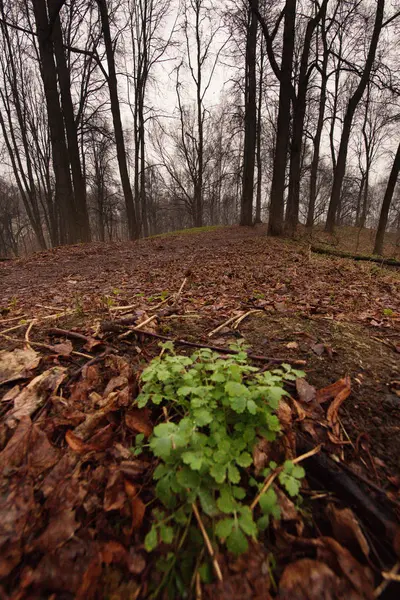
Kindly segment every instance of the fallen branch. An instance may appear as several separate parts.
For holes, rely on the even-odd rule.
[[[175,344],[198,348],[205,348],[224,354],[229,354],[234,355],[239,354],[239,351],[224,347],[214,346],[198,342],[192,342],[181,339],[176,339],[151,332],[138,330],[137,332],[135,328],[131,328],[132,333],[135,333],[164,341],[170,341]],[[297,366],[305,366],[307,361],[298,359],[284,358],[270,357],[248,353],[248,357],[253,360],[257,360],[276,364],[288,363]],[[106,321],[101,324],[100,331],[112,333],[121,332],[121,328],[126,324],[121,321],[130,321],[130,319],[122,319],[119,321]]]
[[[360,261],[371,262],[389,266],[400,267],[400,261],[394,259],[388,258],[380,258],[376,256],[361,255],[357,254],[353,254],[337,250],[330,249],[311,246],[311,251],[315,253],[331,256],[351,259],[356,261]]]
[[[80,333],[59,328],[51,328],[47,331],[49,335],[61,336],[72,339],[76,339],[81,341],[88,342],[90,341],[90,338]]]
[[[326,489],[333,492],[346,504],[356,508],[358,514],[379,539],[393,540],[398,530],[397,520],[388,500],[384,497],[375,495],[361,483],[355,481],[349,473],[343,469],[341,463],[335,463],[325,452],[321,452],[317,455],[311,456],[306,460],[305,467],[308,478],[310,476]],[[308,452],[313,445],[305,436],[297,434],[297,447],[300,452]]]

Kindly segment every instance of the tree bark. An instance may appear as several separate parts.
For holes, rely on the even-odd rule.
[[[384,239],[390,206],[400,170],[400,144],[399,144],[392,167],[389,178],[380,214],[379,222],[376,235],[373,254],[382,255]]]
[[[256,87],[256,59],[257,29],[258,21],[254,12],[250,7],[249,12],[249,21],[247,31],[245,69],[245,121],[244,144],[243,167],[241,210],[240,224],[244,226],[252,226],[253,214],[254,177],[255,163],[257,118]],[[255,6],[258,10],[257,0],[255,0]]]
[[[373,32],[366,62],[360,81],[354,93],[348,103],[343,123],[343,126],[337,162],[334,172],[334,177],[331,196],[326,223],[325,231],[331,233],[334,231],[335,221],[340,201],[344,176],[346,171],[346,165],[348,146],[354,114],[368,83],[372,67],[374,62],[383,20],[385,0],[377,0],[377,5]]]
[[[296,0],[286,0],[283,39],[282,61],[280,75],[279,108],[278,112],[276,142],[271,190],[268,231],[269,235],[278,236],[283,234],[284,199],[285,177],[286,173],[287,155],[290,133],[290,110],[292,91],[292,85],[291,80],[294,46],[294,42],[296,7]]]
[[[69,162],[70,162],[74,195],[78,229],[77,236],[78,241],[85,242],[90,241],[90,227],[87,206],[86,191],[86,187],[82,172],[79,149],[77,130],[71,93],[71,88],[70,73],[67,64],[63,43],[62,31],[59,16],[54,22],[52,36],[57,67],[57,71],[61,97],[61,103],[68,145]],[[58,3],[53,1],[48,3],[51,8],[50,15],[55,9]]]
[[[110,94],[111,111],[112,113],[119,171],[124,195],[128,224],[128,231],[130,239],[137,239],[139,234],[132,190],[129,177],[126,152],[119,103],[116,71],[115,67],[114,52],[111,36],[108,10],[106,0],[96,0],[98,5],[101,19],[103,36],[106,52],[108,71],[108,76],[107,80]]]
[[[72,185],[70,176],[68,154],[63,121],[57,85],[57,75],[53,51],[53,45],[48,33],[49,24],[45,0],[33,0],[32,5],[36,25],[41,65],[41,74],[45,96],[52,149],[53,165],[55,177],[55,190],[60,220],[60,243],[73,243],[77,240],[76,233],[76,214],[72,190]]]
[[[255,222],[256,224],[261,223],[261,203],[262,181],[262,163],[261,146],[262,124],[262,109],[263,91],[264,63],[264,46],[261,40],[260,47],[260,67],[258,87],[258,102],[257,111],[256,152],[257,174],[256,203]]]
[[[286,216],[286,227],[288,235],[293,235],[297,228],[299,216],[300,183],[301,171],[301,156],[304,128],[304,122],[306,111],[306,102],[309,77],[310,73],[308,65],[312,38],[315,30],[320,20],[325,14],[328,0],[323,0],[320,8],[316,16],[309,21],[307,25],[300,65],[298,89],[297,96],[294,103],[293,125],[293,129],[290,160],[289,179],[289,186]]]

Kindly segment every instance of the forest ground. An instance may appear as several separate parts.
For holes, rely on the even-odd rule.
[[[85,362],[94,358],[94,364],[107,343],[114,354],[133,361],[139,369],[158,352],[157,338],[120,333],[102,333],[100,324],[124,317],[136,325],[153,315],[157,315],[147,326],[150,333],[193,342],[225,347],[242,337],[255,355],[301,362],[310,384],[320,389],[348,375],[351,381],[351,393],[338,412],[345,443],[337,453],[344,462],[370,478],[396,501],[400,499],[400,270],[395,268],[383,268],[379,264],[319,255],[311,252],[307,238],[297,242],[265,237],[265,227],[247,228],[231,227],[157,237],[133,243],[92,244],[58,248],[0,264],[0,349],[9,351],[29,345],[42,357],[41,373],[55,363],[68,371],[68,385],[77,386]],[[28,598],[28,590],[54,589],[59,574],[55,566],[32,570],[40,559],[32,556],[32,543],[36,553],[48,547],[55,534],[46,530],[42,515],[36,531],[30,530],[29,539],[10,556],[2,598]],[[68,414],[58,415],[56,424],[48,403],[32,413],[53,443],[62,451],[75,444],[64,440],[65,431],[83,420],[74,411],[85,414],[85,406],[80,402],[73,410],[68,404]],[[0,382],[0,397],[4,391],[0,440],[0,462],[6,459],[10,432],[6,425],[8,404],[13,398],[9,383],[2,387]],[[346,230],[335,239],[336,247],[356,252],[356,232]],[[59,581],[64,592],[87,598],[78,581],[68,583]],[[362,234],[357,252],[370,252],[372,239],[368,232]],[[54,327],[86,336],[87,340],[71,339],[54,331]],[[234,320],[210,337],[210,332],[235,316],[244,319],[235,327]],[[87,565],[81,577],[96,578]],[[395,245],[387,248],[388,255],[395,256]],[[317,242],[327,241],[324,235],[316,233]],[[79,531],[76,521],[70,527],[72,532]],[[143,580],[138,587],[138,598],[143,590]],[[147,570],[144,562],[139,580]],[[39,542],[31,542],[40,532]],[[29,374],[38,373],[37,365]],[[3,517],[7,502],[0,510]],[[36,514],[32,506],[28,515]]]

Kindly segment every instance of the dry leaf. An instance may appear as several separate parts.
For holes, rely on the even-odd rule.
[[[25,387],[21,391],[14,399],[14,406],[7,414],[6,419],[6,423],[10,428],[14,428],[23,416],[30,416],[50,395],[55,393],[64,379],[65,375],[66,369],[61,367],[54,367],[36,377]]]
[[[32,424],[31,419],[27,416],[22,417],[14,434],[4,449],[0,454],[0,471],[4,472],[5,469],[18,468],[25,465],[34,476],[38,476],[46,470],[53,466],[58,460],[58,453],[49,442],[46,435],[36,424]]]
[[[126,494],[125,490],[124,479],[120,470],[114,469],[111,473],[108,480],[105,492],[103,505],[106,512],[113,510],[120,510],[124,506],[126,499]]]
[[[295,341],[291,341],[293,342],[289,342],[286,346],[287,349],[298,349],[298,347],[299,347],[297,342]]]
[[[296,389],[300,400],[306,404],[311,403],[316,399],[316,391],[315,387],[311,385],[303,378],[296,378]]]
[[[319,343],[311,346],[312,351],[318,356],[322,356],[325,350],[325,345],[321,343]]]
[[[128,428],[135,432],[139,433],[143,433],[146,437],[150,436],[153,430],[152,424],[150,420],[150,410],[146,408],[138,408],[130,410],[125,416],[125,422]]]
[[[327,565],[322,562],[306,558],[290,564],[286,567],[281,577],[279,584],[279,600],[339,600],[340,582],[338,578],[335,574]]]
[[[347,398],[351,394],[350,378],[346,376],[345,380],[346,386],[341,389],[330,405],[327,412],[327,419],[332,429],[335,436],[339,439],[340,432],[338,420],[338,412],[341,405]]]
[[[350,552],[335,540],[329,537],[322,537],[317,540],[318,546],[329,552],[332,560],[332,567],[336,572],[339,568],[362,599],[369,600],[374,600],[373,576],[371,572],[367,567],[363,567],[352,555]]]
[[[317,400],[320,404],[335,398],[342,390],[348,387],[348,378],[342,378],[334,383],[317,391],[316,396]]]
[[[22,349],[16,349],[11,352],[4,350],[0,351],[0,384],[11,382],[23,378],[29,377],[29,372],[37,367],[40,361],[41,356],[31,348],[26,348]]]
[[[363,553],[368,558],[370,551],[369,546],[358,521],[352,510],[348,508],[340,509],[336,508],[334,504],[330,503],[327,508],[327,514],[330,520],[335,538],[342,544],[349,548],[352,551],[359,546]]]
[[[62,510],[55,515],[45,530],[38,539],[35,545],[37,548],[44,552],[52,552],[67,542],[81,525],[75,520],[75,510],[67,509],[66,510]]]

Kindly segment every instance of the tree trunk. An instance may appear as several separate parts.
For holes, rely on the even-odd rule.
[[[86,188],[82,172],[80,158],[77,130],[71,94],[71,86],[70,75],[64,51],[62,33],[59,16],[55,22],[53,28],[53,42],[57,68],[58,78],[61,95],[61,102],[68,145],[68,151],[71,168],[72,180],[74,191],[75,206],[78,226],[77,239],[82,242],[86,242],[90,241],[90,231],[89,218],[87,209]],[[54,0],[52,0],[50,6],[54,10]]]
[[[308,64],[312,38],[316,27],[318,23],[325,13],[328,0],[324,0],[316,16],[308,22],[305,35],[300,65],[298,89],[297,97],[294,103],[293,125],[293,129],[290,160],[289,181],[289,186],[286,216],[286,227],[289,235],[294,235],[298,224],[299,212],[300,187],[301,167],[301,156],[304,128],[304,122],[306,111],[306,101],[308,86],[309,75]]]
[[[256,146],[257,179],[255,223],[261,223],[261,203],[262,181],[262,165],[261,146],[262,124],[262,110],[264,66],[264,46],[261,40],[260,47],[260,67],[258,87],[257,125],[256,135],[257,139]]]
[[[354,93],[349,101],[343,123],[342,133],[336,167],[334,171],[334,178],[325,229],[329,234],[333,232],[341,195],[344,176],[345,176],[348,145],[354,114],[368,83],[371,70],[375,59],[376,51],[382,26],[385,0],[377,0],[377,4],[374,27],[366,62],[360,81]]]
[[[254,173],[255,165],[256,139],[257,117],[256,90],[256,60],[257,28],[258,22],[254,11],[249,9],[249,21],[247,31],[245,77],[245,123],[244,144],[243,167],[241,210],[240,224],[244,226],[252,226],[253,216]],[[254,5],[258,10],[257,0]]]
[[[384,236],[385,234],[389,211],[393,195],[396,185],[400,169],[400,144],[399,144],[392,167],[389,178],[383,202],[380,214],[379,222],[376,235],[373,254],[382,255],[383,251]]]
[[[101,18],[103,36],[105,45],[108,69],[108,78],[107,78],[110,96],[111,109],[113,120],[116,148],[120,175],[125,201],[128,224],[128,230],[130,239],[137,239],[139,234],[133,196],[129,178],[126,152],[120,110],[118,94],[117,79],[114,57],[114,50],[111,37],[108,11],[106,3],[106,0],[96,0],[98,4]]]
[[[45,0],[33,0],[32,5],[37,30],[41,65],[41,74],[45,96],[52,149],[53,165],[55,177],[55,191],[60,217],[60,243],[74,243],[76,239],[76,215],[69,169],[68,152],[65,137],[63,118],[60,105],[57,83],[57,75],[53,52],[53,45],[48,33],[49,24]]]
[[[268,233],[273,236],[282,235],[283,231],[284,199],[284,193],[287,158],[287,154],[290,132],[290,110],[292,91],[292,85],[291,81],[294,46],[295,23],[296,9],[296,0],[286,0],[281,71],[279,99],[279,106],[277,124],[276,144],[273,171],[271,190],[271,197],[269,213]]]

